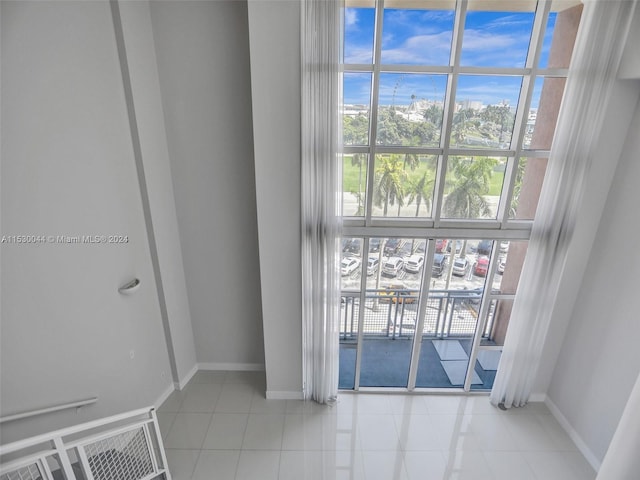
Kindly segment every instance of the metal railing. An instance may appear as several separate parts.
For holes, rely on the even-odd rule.
[[[418,309],[419,291],[408,289],[380,289],[365,291],[365,299],[363,325],[364,336],[370,336],[394,338],[414,336],[418,318]],[[453,337],[471,337],[475,333],[483,290],[431,290],[428,297],[422,336],[437,338]],[[340,340],[344,342],[356,341],[360,319],[360,292],[342,291],[342,298],[340,333]],[[491,322],[487,322],[482,337],[488,337],[491,330]]]
[[[0,446],[0,480],[28,479],[33,480],[54,480],[62,478],[69,480],[171,480],[158,423],[154,407],[137,410],[85,423]]]
[[[74,408],[78,410],[83,407],[89,405],[96,403],[98,400],[98,396],[86,399],[52,406],[44,408],[31,410],[1,417],[0,418],[0,423],[10,422],[30,417],[46,414],[68,409]]]

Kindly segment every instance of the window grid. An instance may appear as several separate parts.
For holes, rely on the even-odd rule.
[[[516,177],[519,157],[547,157],[547,152],[523,148],[523,141],[536,77],[566,77],[568,70],[563,68],[541,69],[537,66],[543,46],[544,35],[551,6],[551,0],[540,0],[536,8],[525,68],[479,67],[459,66],[468,0],[459,0],[456,5],[449,66],[399,65],[381,64],[384,0],[377,0],[376,6],[372,64],[344,64],[345,73],[367,72],[372,74],[369,110],[368,145],[345,145],[342,150],[346,154],[361,153],[368,154],[367,177],[364,204],[365,208],[364,217],[345,217],[345,235],[351,235],[350,227],[367,226],[395,228],[420,226],[430,228],[450,227],[449,218],[443,218],[442,209],[444,198],[444,181],[450,156],[494,156],[507,158],[503,187],[494,219],[467,219],[466,226],[477,229],[479,220],[486,230],[486,236],[496,235],[497,231],[520,229],[530,231],[530,222],[515,221],[509,218],[509,207]],[[447,84],[443,106],[444,116],[441,130],[439,147],[424,147],[379,145],[377,139],[380,75],[389,72],[412,74],[447,74]],[[451,132],[456,104],[456,94],[459,77],[464,74],[504,76],[518,76],[522,79],[510,145],[508,149],[496,149],[450,148]],[[373,215],[373,198],[376,157],[380,154],[405,154],[434,155],[438,157],[431,217],[385,217]],[[455,228],[465,228],[464,224]]]
[[[370,237],[386,237],[421,238],[430,240],[425,255],[419,298],[422,298],[416,320],[415,331],[422,331],[429,326],[426,311],[430,288],[428,278],[434,256],[434,240],[438,238],[504,240],[529,240],[532,220],[510,218],[511,201],[518,173],[519,160],[530,158],[548,158],[549,150],[524,148],[524,142],[536,80],[554,77],[567,78],[568,68],[539,68],[540,61],[552,0],[539,0],[535,9],[524,68],[516,68],[460,66],[468,0],[456,0],[449,64],[432,66],[395,64],[381,64],[383,25],[385,0],[376,0],[375,7],[372,64],[344,64],[344,73],[370,73],[368,145],[343,145],[343,154],[367,154],[366,182],[364,204],[364,215],[356,217],[343,217],[343,236],[348,237],[359,237],[363,240],[362,265],[366,266]],[[443,115],[438,146],[407,146],[378,144],[378,119],[380,112],[380,92],[381,76],[388,73],[399,74],[446,75],[446,87],[442,101]],[[511,136],[505,148],[460,148],[457,144],[452,147],[452,133],[459,81],[462,75],[511,76],[521,78]],[[376,157],[381,154],[404,154],[434,155],[437,159],[430,217],[400,217],[373,215]],[[502,187],[494,218],[442,218],[445,195],[445,180],[450,157],[502,157],[506,162]],[[498,243],[494,243],[490,258],[486,287],[483,291],[469,363],[464,389],[468,391],[471,387],[471,374],[479,349],[492,348],[479,345],[491,316],[491,305],[498,299],[513,299],[515,295],[492,291],[491,285],[496,274],[499,254]],[[420,352],[421,342],[418,334],[412,348],[408,387],[412,391],[416,386],[417,358]],[[363,322],[358,322],[358,347],[356,352],[355,389],[359,390],[362,356]],[[365,304],[367,293],[366,274],[360,277],[358,318],[365,318]]]

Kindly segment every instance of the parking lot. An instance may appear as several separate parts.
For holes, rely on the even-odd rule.
[[[369,258],[377,258],[379,262],[375,269],[369,268],[367,272],[367,290],[383,289],[388,287],[415,290],[420,290],[424,268],[429,274],[430,290],[467,290],[484,288],[486,277],[481,275],[474,274],[474,265],[479,258],[484,258],[491,249],[490,242],[483,242],[481,253],[478,253],[479,240],[468,240],[465,256],[468,262],[466,273],[462,276],[454,275],[452,271],[452,260],[450,251],[454,241],[436,240],[436,251],[441,250],[434,255],[444,260],[443,270],[440,275],[437,268],[432,269],[427,265],[423,263],[417,272],[408,271],[407,264],[410,258],[418,256],[424,257],[425,240],[395,239],[371,239]],[[358,259],[358,267],[342,277],[342,291],[357,291],[361,289],[362,261],[359,248],[362,244],[360,239],[347,239],[347,243],[343,247],[343,258],[354,257]],[[393,258],[401,258],[403,266],[390,274],[386,274],[383,267]],[[496,273],[493,288],[499,290],[501,275]],[[508,246],[501,245],[500,259],[506,258]],[[455,257],[459,257],[462,242],[458,239],[456,247],[458,253]],[[392,249],[387,247],[391,243]]]

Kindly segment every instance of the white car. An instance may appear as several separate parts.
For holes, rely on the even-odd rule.
[[[373,256],[368,258],[367,269],[367,275],[370,276],[377,272],[379,264],[379,260],[378,257]]]
[[[498,274],[503,274],[504,272],[506,260],[507,259],[503,257],[502,259],[501,257],[498,267]]]
[[[404,269],[408,272],[414,273],[418,273],[422,267],[424,262],[424,256],[420,255],[411,255],[407,261],[404,266]]]
[[[360,260],[355,257],[344,257],[341,262],[341,274],[344,276],[349,275],[357,269],[360,265]]]
[[[467,274],[469,267],[469,262],[467,258],[461,258],[459,257],[455,259],[452,269],[452,274],[458,276],[464,276]]]
[[[383,264],[382,273],[386,275],[386,276],[395,277],[399,272],[402,268],[404,263],[402,259],[398,257],[391,257],[388,261]]]

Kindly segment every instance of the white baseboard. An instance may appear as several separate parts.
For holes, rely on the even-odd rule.
[[[158,398],[153,405],[157,411],[160,407],[166,400],[175,390],[175,386],[172,382],[172,384],[167,387],[167,388]]]
[[[274,391],[266,390],[266,399],[271,400],[271,399],[282,400],[303,400],[303,391]]]
[[[529,402],[545,402],[548,396],[544,393],[532,393],[529,398]]]
[[[180,390],[182,390],[197,372],[199,368],[199,364],[195,364],[192,368],[184,377],[179,380],[179,382],[174,382],[175,389]]]
[[[197,366],[199,370],[216,371],[264,371],[265,369],[264,364],[254,363],[217,363],[199,363]]]
[[[576,445],[578,449],[596,472],[599,471],[602,463],[586,444],[582,438],[576,431],[560,410],[548,396],[547,396],[544,402],[554,417],[566,432]]]

